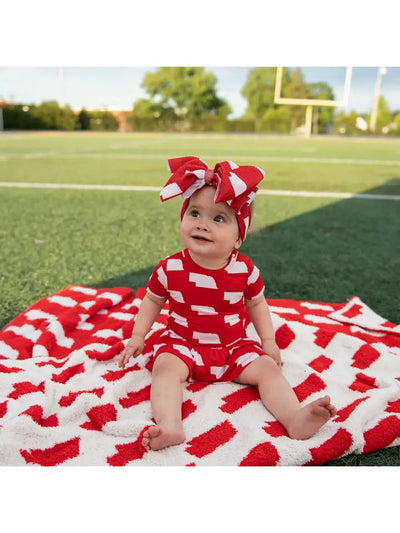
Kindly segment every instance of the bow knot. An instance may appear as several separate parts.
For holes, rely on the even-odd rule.
[[[160,194],[162,201],[181,195],[186,199],[190,197],[194,192],[202,187],[206,184],[212,185],[216,188],[215,203],[224,201],[232,203],[231,207],[237,212],[244,203],[250,204],[254,196],[258,189],[256,186],[264,177],[264,171],[255,166],[239,166],[230,161],[226,161],[219,163],[211,170],[204,161],[196,157],[183,157],[168,160],[169,169],[172,173],[172,175]]]
[[[209,185],[212,185],[213,180],[214,176],[214,171],[210,169],[206,169],[208,170],[205,170],[204,177],[205,183]]]

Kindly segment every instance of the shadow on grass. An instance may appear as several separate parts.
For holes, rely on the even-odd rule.
[[[254,233],[250,233],[241,249],[243,253],[250,256],[260,269],[267,287],[266,295],[271,298],[284,298],[330,302],[343,302],[356,295],[379,314],[396,323],[400,322],[399,304],[397,292],[400,272],[399,236],[399,201],[352,198],[335,202],[329,205],[264,228]],[[329,466],[391,466],[400,464],[400,446],[377,451],[367,455],[351,455],[325,464]],[[101,281],[97,287],[129,286],[135,289],[145,285],[154,268],[151,267]],[[388,189],[397,191],[400,186],[400,178],[395,178],[382,187],[365,191],[366,194],[387,194]]]
[[[343,302],[356,295],[381,315],[397,324],[400,320],[400,308],[398,299],[394,297],[397,291],[400,270],[399,237],[399,201],[352,198],[335,202],[326,206],[269,226],[249,234],[240,251],[250,256],[260,269],[267,288],[267,298],[286,298],[332,302]],[[146,284],[154,267],[138,270],[103,280],[95,285],[98,287],[128,286],[135,289]],[[395,178],[380,188],[368,190],[364,194],[385,194],[389,186],[392,190],[400,186],[400,178]]]

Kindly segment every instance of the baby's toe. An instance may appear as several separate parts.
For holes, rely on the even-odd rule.
[[[330,411],[330,416],[332,417],[336,415],[337,411],[336,407],[334,405],[330,404],[328,407],[329,413]]]

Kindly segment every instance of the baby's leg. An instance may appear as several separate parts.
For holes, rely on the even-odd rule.
[[[291,438],[302,440],[310,437],[332,417],[336,414],[336,409],[330,402],[329,396],[322,397],[302,407],[299,402],[293,390],[274,361],[269,356],[262,356],[248,365],[237,378],[237,382],[257,386],[264,405],[285,428]]]
[[[157,450],[184,442],[185,438],[183,430],[181,418],[182,396],[182,382],[186,381],[189,371],[187,365],[175,355],[163,353],[156,358],[152,371],[151,400],[152,411],[156,424],[148,428],[143,435],[142,445],[148,450]]]

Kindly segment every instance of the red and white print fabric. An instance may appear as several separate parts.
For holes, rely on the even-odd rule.
[[[227,266],[221,269],[213,270],[205,269],[195,263],[191,258],[188,250],[184,250],[161,261],[155,269],[147,285],[148,289],[154,294],[163,298],[168,298],[170,310],[168,328],[194,345],[229,345],[246,336],[245,331],[247,315],[243,299],[251,300],[263,293],[264,287],[259,270],[250,259],[239,252],[234,250]]]
[[[157,265],[147,285],[147,289],[153,294],[168,299],[169,309],[168,330],[155,340],[152,349],[148,343],[149,350],[154,349],[153,358],[162,353],[171,353],[185,362],[189,369],[189,381],[233,381],[249,363],[264,353],[260,345],[245,337],[248,318],[244,302],[263,294],[264,286],[259,270],[249,258],[234,250],[227,266],[216,270],[205,269],[194,262],[186,249],[163,260]],[[147,367],[152,368],[153,359]]]
[[[283,372],[302,404],[328,393],[338,410],[337,415],[307,441],[290,440],[285,430],[262,405],[256,388],[232,383],[189,383],[183,385],[182,415],[186,441],[180,445],[158,451],[146,451],[141,444],[143,431],[153,423],[150,402],[151,374],[145,367],[150,355],[145,353],[133,360],[123,369],[118,368],[118,356],[130,337],[134,321],[145,292],[142,287],[136,291],[122,287],[110,289],[72,286],[41,300],[22,313],[0,331],[0,465],[81,465],[140,466],[291,465],[316,465],[351,453],[362,454],[400,443],[400,327],[381,317],[356,297],[343,304],[268,299],[283,361]],[[166,329],[169,310],[166,303],[148,338]],[[254,333],[248,328],[249,338]]]

